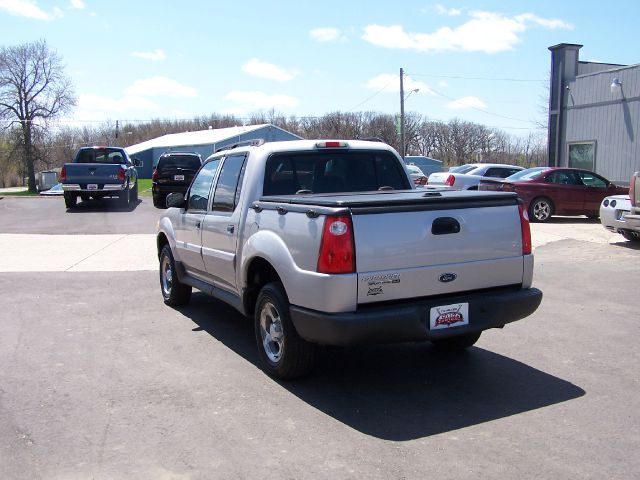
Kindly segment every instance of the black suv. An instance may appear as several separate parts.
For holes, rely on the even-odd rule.
[[[192,180],[202,164],[202,159],[200,155],[196,153],[182,152],[169,152],[161,155],[155,168],[152,175],[152,187],[153,203],[156,208],[166,208],[166,198],[169,193],[177,192],[185,194]]]

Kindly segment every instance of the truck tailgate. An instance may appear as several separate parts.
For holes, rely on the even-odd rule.
[[[358,280],[358,304],[446,294],[522,283],[524,268],[520,219],[516,198],[510,202],[501,197],[492,202],[484,197],[481,202],[465,198],[415,206],[413,212],[406,208],[395,211],[393,207],[386,209],[352,208]]]
[[[66,175],[66,179],[65,183],[84,184],[92,184],[119,183],[117,173],[122,167],[118,164],[81,163],[69,163],[65,165]]]

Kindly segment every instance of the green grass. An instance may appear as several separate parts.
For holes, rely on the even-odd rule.
[[[22,191],[18,192],[0,192],[0,197],[6,196],[9,197],[9,196],[14,197],[29,197],[29,196],[33,197],[37,197],[39,193],[32,193],[28,191]]]
[[[140,196],[147,197],[151,197],[152,195],[152,190],[151,192],[152,184],[152,180],[150,179],[138,179],[138,191]]]

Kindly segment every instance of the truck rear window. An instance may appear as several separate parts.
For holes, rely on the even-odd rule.
[[[117,164],[125,164],[125,156],[122,150],[110,148],[85,148],[79,150],[74,163],[94,163]]]
[[[410,185],[398,159],[388,151],[360,151],[310,152],[299,153],[295,152],[274,154],[267,161],[263,194],[268,195],[289,195],[299,193],[332,193],[374,191],[386,187],[398,190],[411,189]]]
[[[199,157],[191,155],[173,155],[169,156],[161,156],[156,167],[159,170],[167,170],[180,168],[183,169],[197,171],[201,165],[201,161]]]

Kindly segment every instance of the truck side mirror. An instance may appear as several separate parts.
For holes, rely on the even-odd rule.
[[[143,161],[137,158],[134,158],[133,161],[134,166],[137,167],[142,167],[143,165]]]
[[[178,192],[174,192],[169,194],[166,198],[166,206],[169,207],[185,208],[186,206],[185,198],[183,194]]]

